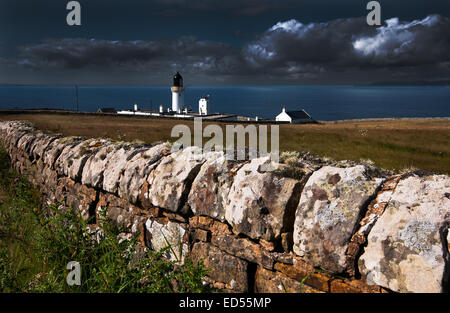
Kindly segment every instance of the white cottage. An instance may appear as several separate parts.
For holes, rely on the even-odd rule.
[[[276,117],[276,121],[282,122],[286,122],[298,124],[307,123],[311,123],[315,122],[309,114],[305,111],[303,109],[298,111],[286,111],[286,107],[282,106],[282,112],[278,115]]]
[[[276,121],[284,122],[288,122],[290,123],[292,122],[292,118],[286,113],[286,108],[284,105],[282,108],[282,112],[278,115],[276,117]]]

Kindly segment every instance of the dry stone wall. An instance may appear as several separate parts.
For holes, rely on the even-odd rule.
[[[169,144],[141,145],[104,139],[87,139],[40,132],[26,122],[0,122],[0,140],[10,156],[14,167],[42,191],[44,203],[59,203],[77,210],[83,217],[92,221],[94,228],[99,215],[104,209],[113,222],[124,227],[129,234],[139,235],[141,249],[163,249],[169,244],[174,248],[167,251],[166,258],[183,263],[187,254],[196,262],[202,260],[209,271],[204,283],[231,292],[448,292],[449,278],[450,176],[427,173],[412,173],[405,175],[390,176],[366,165],[349,163],[323,164],[310,157],[298,157],[301,175],[296,179],[279,175],[284,171],[264,172],[267,157],[245,161],[230,161],[220,152],[202,154],[196,146],[173,153]],[[286,165],[274,164],[279,168],[286,169]]]

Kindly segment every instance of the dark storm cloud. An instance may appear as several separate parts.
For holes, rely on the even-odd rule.
[[[88,69],[139,71],[144,71],[167,68],[183,69],[188,68],[195,70],[207,72],[213,69],[217,69],[221,66],[226,67],[232,61],[234,48],[224,43],[208,41],[200,41],[192,37],[182,37],[177,40],[169,41],[119,41],[88,39],[72,39],[48,40],[39,44],[21,47],[21,58],[18,62],[19,65],[33,69],[56,68],[75,69],[90,68]]]
[[[450,18],[432,15],[420,20],[415,20],[411,22],[402,22],[397,18],[393,18],[386,21],[386,26],[378,28],[375,36],[370,36],[359,38],[352,42],[354,48],[363,64],[368,63],[373,66],[405,66],[436,65],[450,61]]]
[[[162,6],[163,12],[172,13],[175,15],[183,15],[190,12],[221,12],[227,14],[235,15],[254,16],[266,13],[275,10],[298,7],[300,4],[300,0],[245,0],[247,1],[239,0],[160,0],[152,0],[156,3]]]
[[[27,46],[21,48],[23,58],[21,62],[25,65],[34,68],[55,67],[59,67],[71,69],[76,69],[94,66],[98,67],[119,66],[149,61],[164,53],[160,43],[154,42],[129,42],[111,41],[91,39],[63,39],[61,40],[48,40],[39,44]]]
[[[91,39],[72,39],[50,40],[21,48],[21,57],[17,62],[18,66],[35,69],[55,68],[64,69],[83,69],[109,71],[147,72],[154,75],[169,70],[181,70],[190,75],[194,74],[227,78],[231,80],[241,77],[267,77],[280,80],[325,77],[331,73],[360,72],[353,77],[358,80],[358,75],[366,75],[371,71],[385,71],[390,77],[410,72],[419,77],[421,73],[431,73],[450,74],[450,18],[432,15],[423,19],[409,22],[401,21],[396,18],[388,19],[381,27],[368,27],[364,18],[339,19],[325,23],[316,23],[304,24],[294,19],[277,23],[254,40],[239,48],[220,42],[199,40],[194,37],[182,37],[176,40],[144,41],[118,41]]]
[[[292,75],[300,73],[318,73],[333,70],[339,70],[353,68],[362,69],[410,66],[437,65],[450,61],[450,18],[433,15],[420,20],[409,22],[402,22],[395,18],[387,20],[384,25],[377,28],[367,26],[363,18],[340,19],[326,23],[317,23],[303,24],[295,19],[278,23],[268,30],[255,41],[247,44],[244,48],[244,55],[249,64],[256,69],[264,68],[269,71],[282,72]]]

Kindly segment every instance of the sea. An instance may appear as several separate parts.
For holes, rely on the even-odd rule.
[[[289,111],[304,109],[315,119],[325,121],[371,118],[434,117],[450,117],[450,86],[225,86],[186,86],[185,91],[185,105],[197,112],[199,98],[210,95],[210,112],[227,113],[250,117],[273,119],[280,113],[283,106]],[[114,108],[118,110],[132,109],[135,103],[142,109],[158,110],[161,103],[166,110],[171,104],[171,92],[169,86],[78,86],[78,110],[86,112],[94,112],[101,108]],[[76,86],[0,86],[0,110],[9,109],[53,109],[76,110]]]

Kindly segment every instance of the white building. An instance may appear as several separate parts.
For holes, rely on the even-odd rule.
[[[315,122],[309,114],[305,111],[303,109],[298,111],[286,111],[286,109],[283,105],[282,110],[282,112],[278,115],[276,117],[276,121],[283,122],[296,123],[294,124],[310,123]]]
[[[199,102],[199,114],[202,115],[208,115],[209,95],[205,97],[200,99]]]
[[[184,96],[183,79],[179,72],[178,72],[174,75],[173,80],[173,85],[171,89],[172,93],[172,111],[175,112],[180,113],[182,108],[184,107]]]
[[[276,117],[276,121],[285,122],[287,122],[292,123],[292,119],[286,112],[286,107],[283,106],[282,108],[282,112],[278,115]]]

